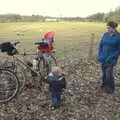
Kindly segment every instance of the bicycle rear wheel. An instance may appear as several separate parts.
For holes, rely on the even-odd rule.
[[[51,66],[57,66],[57,62],[56,58],[52,55],[51,56],[50,62]]]
[[[48,75],[51,71],[53,66],[57,66],[57,62],[55,57],[50,55],[51,56],[45,57],[47,58],[41,57],[38,64],[38,66],[39,70],[42,76],[44,76]]]
[[[41,57],[38,63],[38,69],[41,75],[41,77],[43,77],[47,74],[46,63],[45,59],[42,57]]]
[[[0,69],[0,103],[7,102],[14,98],[16,95],[19,89],[19,81],[17,77],[12,71],[5,69]]]

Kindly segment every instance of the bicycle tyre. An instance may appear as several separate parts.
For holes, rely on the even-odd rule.
[[[57,66],[57,62],[56,58],[52,55],[51,54],[52,66]]]
[[[42,57],[41,57],[38,63],[38,68],[41,75],[41,77],[45,76],[47,71],[46,70],[46,63],[44,58]]]
[[[22,92],[26,82],[26,74],[24,73],[26,73],[23,66],[18,62],[20,61],[13,63],[15,62],[9,62],[6,60],[2,66],[4,69],[7,69],[14,72],[18,78],[19,80],[19,93],[21,93]],[[10,65],[9,66],[9,64],[10,64]]]
[[[55,57],[51,55],[50,57],[51,57],[48,61],[44,59],[46,58],[42,57],[41,57],[38,64],[38,68],[40,72],[43,76],[47,75],[51,72],[52,66],[57,66],[57,61]]]
[[[45,85],[45,83],[44,82],[45,76],[47,76],[51,71],[53,65],[52,65],[54,62],[54,66],[57,66],[57,62],[54,56],[51,56],[50,61],[48,60],[49,61],[45,60],[45,59],[42,55],[38,60],[38,70],[40,73],[40,78],[39,82],[41,90],[44,91],[45,87],[44,89]]]
[[[3,103],[8,102],[14,98],[18,92],[19,88],[19,81],[17,77],[14,73],[14,72],[11,71],[6,69],[1,69],[0,67],[0,103]],[[14,87],[14,91],[13,89]]]

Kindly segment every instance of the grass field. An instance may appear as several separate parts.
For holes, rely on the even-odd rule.
[[[81,55],[86,55],[89,50],[89,46],[91,38],[91,34],[94,33],[95,35],[95,49],[97,46],[98,41],[105,30],[106,30],[105,25],[104,23],[86,22],[44,22],[46,23],[38,22],[22,22],[18,23],[0,23],[0,42],[7,41],[21,41],[20,50],[21,52],[25,47],[26,51],[31,51],[35,52],[36,48],[34,45],[34,42],[38,40],[42,37],[43,33],[49,31],[54,31],[55,33],[55,47],[57,54],[57,56],[63,56],[76,53],[76,51],[81,51]],[[17,36],[17,33],[23,34],[23,36]]]
[[[34,42],[38,40],[42,37],[43,33],[47,31],[54,31],[55,33],[55,46],[57,53],[58,57],[59,56],[63,55],[63,52],[68,55],[70,52],[70,54],[73,53],[79,49],[81,50],[83,54],[87,50],[88,52],[89,48],[88,50],[89,41],[91,36],[91,32],[95,34],[95,40],[97,40],[98,41],[100,37],[105,30],[105,24],[101,23],[97,23],[79,22],[49,22],[45,23],[37,22],[22,22],[20,23],[0,23],[0,42],[5,41],[17,41],[17,40],[21,41],[21,49],[26,48],[27,51],[31,50],[34,51],[35,49]],[[24,36],[17,36],[17,33],[24,34]],[[84,52],[83,50],[84,48]]]
[[[63,37],[61,38],[65,39],[64,36],[68,36],[71,37],[72,35],[77,36],[81,35],[85,35],[89,33],[96,32],[98,33],[102,31],[104,26],[104,24],[100,23],[91,23],[83,22],[85,23],[81,22],[50,22],[52,23],[48,22],[43,23],[35,22],[28,22],[26,23],[23,22],[19,23],[0,23],[0,29],[1,27],[0,33],[0,37],[5,37],[5,38],[7,37],[14,38],[16,37],[16,33],[19,32],[24,33],[24,38],[31,39],[31,38],[33,39],[40,36],[43,32],[51,30],[57,32],[57,35],[60,36],[61,36],[61,33]],[[75,33],[77,34],[74,34]]]

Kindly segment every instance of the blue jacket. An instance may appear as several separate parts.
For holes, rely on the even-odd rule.
[[[48,76],[46,82],[49,84],[49,88],[50,92],[61,92],[63,88],[66,88],[66,81],[64,76],[58,76],[54,75],[52,76]]]
[[[115,65],[117,62],[117,60],[120,54],[120,33],[116,32],[112,35],[109,34],[111,33],[108,32],[104,33],[104,34],[101,40],[99,45],[98,60],[101,64],[110,63],[111,65],[111,63]]]

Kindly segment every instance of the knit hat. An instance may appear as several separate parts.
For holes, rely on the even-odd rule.
[[[63,72],[63,71],[60,67],[56,66],[52,67],[52,72],[58,75],[63,75],[64,74],[65,76],[65,72]]]

